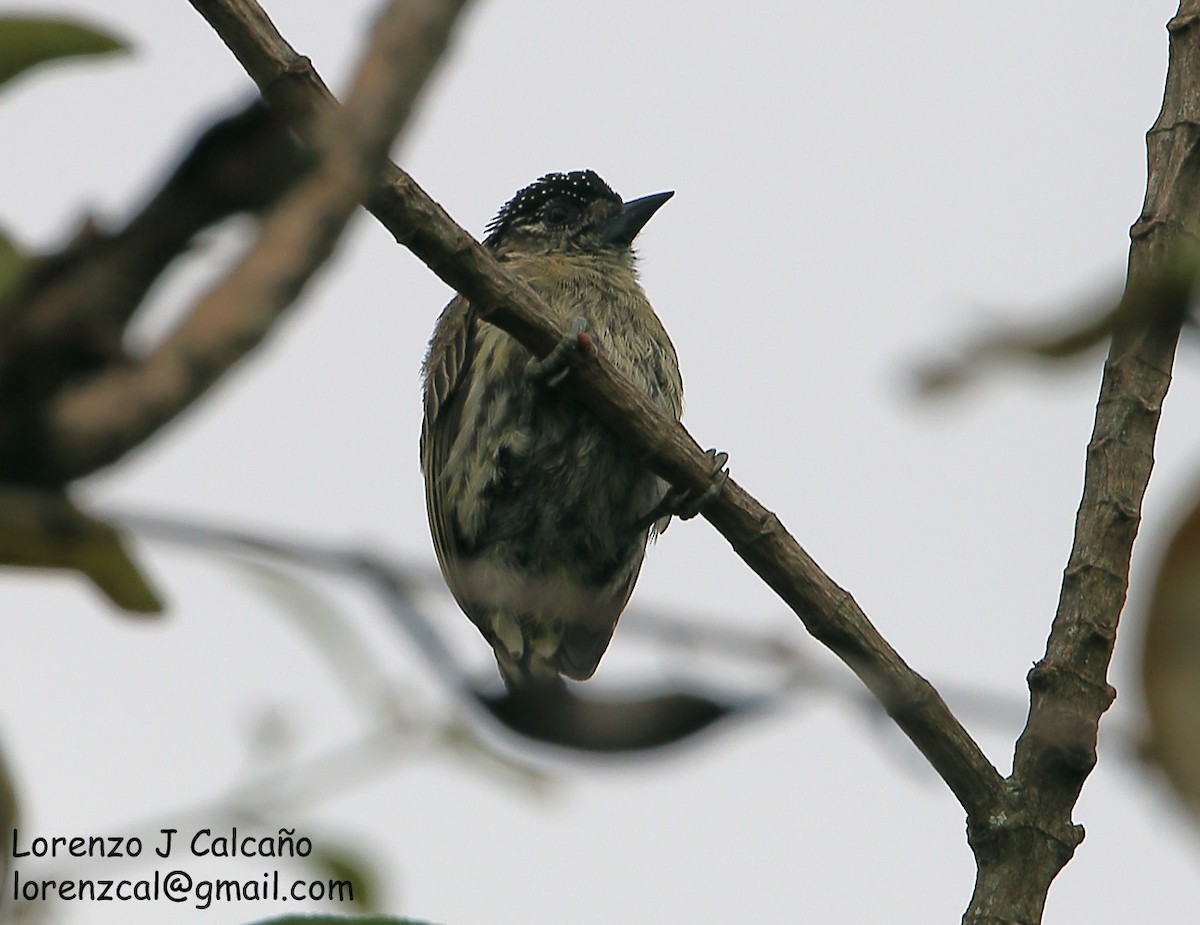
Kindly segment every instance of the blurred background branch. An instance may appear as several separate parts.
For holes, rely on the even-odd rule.
[[[543,743],[566,748],[557,755],[633,752],[673,745],[707,729],[708,723],[679,733],[676,718],[667,717],[658,741],[610,739],[599,748],[578,729],[555,739],[556,725],[542,735],[495,715],[495,704],[505,699],[488,664],[474,672],[438,629],[438,612],[456,607],[436,566],[402,561],[378,551],[197,522],[180,518],[111,510],[104,516],[144,542],[176,544],[203,554],[215,554],[245,563],[268,565],[275,597],[306,626],[320,653],[331,662],[349,690],[376,691],[385,687],[370,648],[356,644],[355,635],[331,607],[314,604],[313,581],[340,578],[363,590],[390,623],[399,628],[465,710],[461,719],[493,737],[498,727],[523,756],[536,757],[528,746]],[[605,721],[618,729],[623,725],[623,709],[635,709],[639,698],[668,700],[685,692],[711,705],[712,721],[723,725],[748,721],[808,702],[815,696],[831,696],[855,710],[875,726],[885,717],[877,701],[837,667],[814,657],[788,635],[742,628],[748,621],[734,614],[722,618],[655,607],[634,601],[621,621],[621,639],[639,641],[664,656],[674,652],[684,661],[679,671],[688,677],[686,689],[660,679],[641,680],[614,700],[611,685],[601,685],[590,709],[612,711]],[[975,725],[1011,729],[1020,719],[1027,705],[1019,698],[981,689],[968,683],[942,679],[937,684]],[[1137,762],[1142,733],[1109,723],[1105,733],[1118,745],[1121,758]],[[368,706],[376,701],[369,692],[359,699]],[[592,683],[573,686],[580,691],[597,688]]]

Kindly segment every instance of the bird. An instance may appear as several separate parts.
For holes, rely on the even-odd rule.
[[[540,361],[510,335],[482,319],[468,301],[457,295],[438,317],[422,368],[424,410],[420,450],[430,528],[441,571],[457,603],[491,645],[504,682],[510,691],[563,685],[562,679],[587,680],[595,672],[636,583],[649,540],[665,529],[677,504],[669,485],[628,452],[611,430],[560,386],[569,369],[561,350]],[[508,271],[528,284],[573,334],[561,344],[565,350],[589,341],[660,410],[678,421],[683,411],[683,387],[676,350],[639,282],[632,243],[673,191],[625,201],[593,170],[548,173],[518,191],[488,224],[483,244]]]

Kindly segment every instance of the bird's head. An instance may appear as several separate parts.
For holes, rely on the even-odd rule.
[[[592,170],[548,174],[522,189],[504,206],[488,226],[484,245],[500,254],[511,253],[539,254],[572,252],[595,253],[607,250],[628,251],[634,239],[653,214],[674,192],[659,193],[626,202]]]

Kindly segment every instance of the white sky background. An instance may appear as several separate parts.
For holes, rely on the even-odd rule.
[[[516,189],[546,171],[593,167],[626,197],[677,190],[640,239],[644,283],[680,352],[689,397],[685,421],[700,442],[730,451],[733,477],[775,512],[917,670],[939,683],[1025,701],[1024,672],[1042,653],[1071,536],[1103,354],[1058,372],[1004,371],[952,402],[917,403],[908,386],[912,364],[953,347],[988,323],[1056,317],[1119,282],[1145,187],[1145,134],[1160,106],[1172,2],[873,3],[870,14],[841,4],[524,3],[480,2],[466,20],[398,154],[399,163],[474,233]],[[451,925],[496,923],[957,922],[972,890],[973,867],[958,805],[903,737],[838,697],[819,697],[656,762],[611,767],[549,761],[561,781],[552,799],[539,799],[451,758],[419,752],[391,773],[289,817],[299,830],[360,845],[380,860],[391,911]],[[4,576],[5,639],[0,656],[0,732],[23,794],[24,832],[39,834],[151,833],[219,795],[241,770],[249,728],[268,706],[284,709],[306,754],[352,738],[358,715],[320,656],[283,613],[229,568],[176,548],[146,543],[141,554],[174,607],[163,622],[142,624],[113,615],[75,578]],[[376,547],[432,564],[417,463],[418,365],[447,289],[364,213],[334,261],[269,345],[150,447],[85,486],[89,501]],[[0,221],[31,246],[57,245],[88,207],[113,220],[129,213],[204,122],[250,95],[249,79],[184,0],[65,0],[54,8],[86,15],[135,41],[135,57],[44,71],[0,95]],[[1200,351],[1185,346],[1163,423],[1114,678],[1122,695],[1102,730],[1101,758],[1075,813],[1089,835],[1050,893],[1048,923],[1182,921],[1195,914],[1200,844],[1117,730],[1136,723],[1136,621],[1152,559],[1200,470]],[[673,527],[650,553],[635,599],[798,639],[823,664],[831,661],[703,520]],[[273,0],[267,7],[282,32],[338,92],[345,85],[374,3]],[[394,680],[435,711],[443,706],[410,644],[352,587],[329,586]],[[164,904],[68,907],[64,922],[243,922],[289,910],[264,904],[196,910]],[[147,332],[161,331],[237,243],[231,235],[162,288]],[[993,761],[1006,773],[1023,708],[998,725],[961,710]],[[619,632],[595,686],[661,665]],[[446,626],[481,668],[491,659],[463,616]]]

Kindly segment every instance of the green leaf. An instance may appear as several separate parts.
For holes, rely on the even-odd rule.
[[[29,259],[0,228],[0,309],[3,306],[5,299],[17,289],[29,263]]]
[[[0,16],[0,85],[5,83],[24,71],[42,63],[62,58],[127,51],[129,46],[112,35],[71,20],[56,18],[31,18]]]
[[[145,614],[160,613],[163,608],[161,601],[125,548],[122,535],[111,526],[87,515],[74,506],[68,498],[56,493],[4,487],[0,491],[0,564],[35,568],[68,569],[84,574],[113,603],[131,613]]]
[[[330,847],[323,839],[322,844],[307,860],[311,864],[315,864],[323,874],[333,880],[349,881],[352,885],[355,907],[364,911],[373,911],[378,908],[379,894],[377,879],[371,870],[367,858],[359,852],[349,847],[341,846]]]

